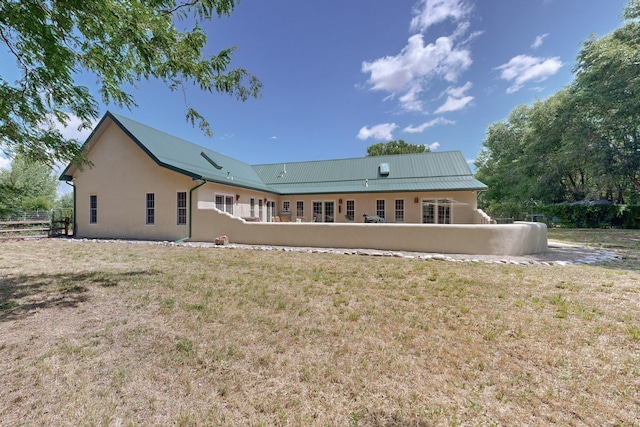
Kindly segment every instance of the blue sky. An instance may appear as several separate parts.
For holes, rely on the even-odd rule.
[[[264,83],[262,98],[240,102],[226,95],[202,93],[191,87],[173,93],[157,82],[143,82],[131,90],[139,106],[131,111],[103,105],[100,113],[110,110],[251,164],[302,161],[365,156],[368,145],[395,139],[428,146],[437,151],[460,150],[470,162],[478,155],[488,125],[506,118],[515,106],[543,99],[570,83],[580,44],[592,34],[603,36],[622,25],[621,16],[626,0],[342,0],[309,1],[287,0],[242,0],[230,17],[205,23],[209,38],[208,54],[236,45],[232,66],[246,68]],[[215,136],[209,139],[183,119],[186,105],[194,107],[209,119]],[[84,83],[90,86],[95,79],[88,77]],[[70,127],[69,136],[79,136]]]

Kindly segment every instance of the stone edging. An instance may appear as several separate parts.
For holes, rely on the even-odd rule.
[[[558,266],[585,265],[603,262],[611,262],[620,260],[621,256],[613,252],[593,249],[582,249],[592,253],[587,256],[583,256],[577,259],[549,260],[542,260],[531,259],[535,256],[503,257],[496,255],[435,254],[376,250],[364,249],[344,249],[301,247],[286,247],[262,245],[229,244],[221,245],[216,245],[212,243],[198,242],[174,243],[176,242],[163,241],[157,242],[151,241],[105,239],[64,239],[70,242],[88,242],[138,244],[150,244],[170,246],[174,247],[231,249],[294,252],[316,253],[381,257],[387,257],[455,262],[464,262],[497,264]],[[578,248],[570,245],[554,245],[555,249],[570,248]]]

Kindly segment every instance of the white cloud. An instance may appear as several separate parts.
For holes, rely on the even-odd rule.
[[[370,128],[363,126],[360,130],[357,136],[360,140],[365,140],[369,138],[374,138],[380,140],[393,140],[392,132],[398,127],[395,123],[384,123],[382,124],[375,125]]]
[[[413,12],[414,16],[409,27],[420,32],[425,32],[429,27],[448,20],[459,21],[464,18],[470,13],[471,9],[463,0],[420,0]]]
[[[437,114],[461,110],[467,106],[475,97],[466,95],[466,92],[471,89],[473,85],[468,81],[465,85],[458,87],[450,87],[442,94],[447,96],[445,103],[438,108],[435,112]]]
[[[544,39],[550,34],[546,33],[545,34],[539,35],[537,36],[535,40],[531,46],[531,48],[535,50],[536,49],[540,47],[543,43]]]
[[[419,97],[432,80],[439,79],[454,83],[461,74],[472,65],[471,53],[467,46],[480,32],[469,34],[471,24],[467,21],[472,9],[466,0],[419,0],[413,10],[413,17],[410,24],[410,30],[417,32],[409,38],[405,47],[396,55],[385,56],[371,61],[363,61],[361,71],[370,74],[367,82],[373,91],[383,91],[389,94],[384,100],[397,98],[402,110],[423,112],[423,102]],[[451,34],[439,37],[433,43],[426,42],[423,34],[431,27],[448,20],[458,24]]]
[[[453,37],[440,37],[433,43],[425,44],[422,34],[417,34],[410,37],[407,44],[398,55],[380,58],[371,62],[363,62],[362,71],[370,74],[368,81],[372,90],[384,91],[390,93],[392,97],[399,95],[400,104],[403,109],[409,111],[422,111],[422,103],[419,99],[419,95],[423,90],[424,85],[432,78],[441,78],[450,82],[455,81],[462,72],[469,68],[472,63],[470,50],[455,46]]]
[[[421,125],[414,127],[411,125],[407,126],[403,131],[409,133],[421,133],[426,129],[438,125],[442,125],[453,124],[456,122],[449,120],[442,118],[444,117],[439,117],[434,119],[421,124]]]
[[[456,98],[449,96],[444,104],[439,107],[435,112],[437,114],[461,110],[467,106],[474,98],[473,96],[467,96],[460,98]]]
[[[79,129],[82,124],[82,120],[73,114],[69,114],[69,118],[67,122],[66,126],[59,122],[53,116],[49,117],[49,124],[53,127],[58,129],[65,138],[70,139],[75,139],[82,143],[86,140],[91,133],[97,122],[92,123],[90,128]]]
[[[556,73],[564,65],[558,57],[548,58],[534,57],[527,55],[518,55],[510,60],[509,62],[498,67],[496,69],[501,70],[501,78],[514,83],[507,89],[507,93],[513,93],[521,89],[524,84],[531,81],[540,82],[545,80]]]
[[[428,145],[428,147],[431,151],[435,151],[436,150],[440,147],[440,143],[438,142],[433,142],[432,144]]]

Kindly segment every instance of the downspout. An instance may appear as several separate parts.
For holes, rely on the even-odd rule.
[[[69,182],[70,181],[65,181],[66,184],[71,186],[73,189],[73,233],[72,235],[75,239],[76,235],[77,226],[76,221],[76,188],[74,184]]]
[[[192,220],[193,215],[192,213],[193,211],[192,206],[193,206],[192,199],[192,195],[193,191],[204,185],[207,181],[203,178],[199,178],[202,182],[190,189],[189,194],[189,225],[188,227],[189,231],[188,236],[178,240],[174,242],[177,243],[183,243],[188,240],[192,237]],[[195,177],[194,180],[196,180]]]

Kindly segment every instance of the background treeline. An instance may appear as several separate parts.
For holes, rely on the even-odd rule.
[[[9,219],[28,211],[45,211],[53,209],[71,209],[73,204],[72,194],[68,193],[62,196],[58,196],[57,190],[59,183],[58,179],[51,166],[43,162],[34,161],[17,152],[13,158],[9,169],[0,169],[0,220]]]
[[[481,194],[479,201],[481,208],[494,217],[512,217],[519,219],[534,211],[539,212],[548,211],[547,216],[561,218],[564,225],[587,226],[596,223],[606,223],[611,226],[638,227],[638,208],[631,206],[640,203],[640,0],[631,0],[625,8],[623,26],[600,39],[593,37],[584,42],[576,61],[574,82],[547,99],[516,107],[504,121],[491,124],[488,129],[481,153],[476,162],[477,178],[489,186],[489,190]],[[566,202],[607,200],[615,206],[595,204],[571,204]],[[584,220],[595,215],[604,221]],[[576,218],[574,223],[567,222],[567,218]]]

